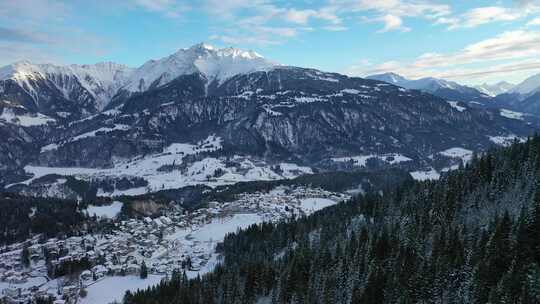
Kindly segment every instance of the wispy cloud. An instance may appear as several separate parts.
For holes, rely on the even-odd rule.
[[[383,22],[384,22],[384,28],[378,31],[380,32],[384,32],[396,30],[406,31],[410,31],[410,28],[403,26],[403,21],[401,17],[394,15],[388,14],[377,19],[379,20]]]
[[[540,54],[540,32],[536,31],[517,30],[502,33],[492,38],[483,40],[469,45],[457,52],[451,53],[424,53],[411,62],[404,62],[390,61],[375,65],[353,65],[344,71],[349,74],[362,76],[379,73],[394,72],[413,78],[418,78],[430,76],[449,78],[468,78],[480,76],[484,77],[496,75],[500,76],[513,72],[539,69],[540,60],[536,59]]]
[[[160,13],[168,17],[179,17],[190,9],[189,5],[182,1],[170,0],[134,0],[135,4],[149,11],[154,12]]]
[[[331,0],[332,4],[340,13],[374,13],[375,17],[360,16],[363,20],[373,22],[382,22],[384,26],[379,32],[383,32],[396,30],[408,31],[411,29],[404,24],[404,18],[420,18],[434,21],[437,19],[451,14],[451,5],[434,3],[430,1],[393,0],[381,0],[377,1],[363,0]]]
[[[528,26],[540,26],[540,17],[536,18],[535,18],[528,22],[527,25]]]
[[[14,61],[26,59],[37,62],[51,62],[62,63],[67,54],[99,54],[103,48],[101,38],[67,22],[74,11],[68,2],[53,0],[19,0],[17,1],[0,1],[0,65],[8,64]]]
[[[467,28],[471,28],[486,24],[497,22],[510,22],[522,19],[540,11],[540,7],[532,2],[524,2],[515,7],[491,6],[473,8],[459,16],[451,17],[450,18],[442,17],[437,19],[437,23],[442,24],[448,24],[448,29]]]
[[[287,41],[289,39],[297,37],[299,33],[313,30],[315,28],[310,24],[315,20],[325,23],[321,28],[325,30],[336,31],[342,31],[348,29],[342,23],[342,19],[338,16],[334,7],[327,5],[318,8],[304,9],[280,5],[274,2],[263,0],[233,0],[229,1],[213,0],[207,0],[204,6],[205,10],[212,16],[218,20],[223,20],[226,25],[218,30],[222,33],[215,33],[211,38],[227,43],[239,42],[262,45],[277,44]]]
[[[47,43],[51,41],[45,34],[37,32],[31,32],[19,29],[8,28],[0,26],[0,41],[28,43]]]

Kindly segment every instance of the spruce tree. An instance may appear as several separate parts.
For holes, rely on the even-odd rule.
[[[142,279],[146,279],[148,276],[148,270],[145,262],[143,261],[140,268],[140,278]]]

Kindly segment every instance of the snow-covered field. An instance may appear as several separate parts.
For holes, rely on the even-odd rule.
[[[301,200],[300,205],[303,210],[307,213],[311,213],[336,204],[337,203],[336,201],[324,198],[308,198]]]
[[[3,120],[7,122],[25,127],[45,125],[45,124],[55,122],[55,119],[42,114],[38,113],[34,115],[29,114],[19,115],[16,114],[10,109],[5,108],[0,116],[0,120]]]
[[[120,303],[121,302],[126,291],[135,291],[139,289],[144,289],[150,286],[158,284],[165,276],[159,275],[150,275],[145,279],[140,279],[139,276],[130,275],[128,276],[108,276],[87,287],[87,296],[80,301],[81,304],[107,304],[116,301]]]
[[[262,162],[239,156],[234,156],[231,160],[240,165],[231,167],[227,166],[227,159],[223,158],[208,157],[188,164],[182,169],[177,168],[184,163],[185,156],[205,152],[211,152],[221,149],[221,138],[210,135],[207,139],[196,144],[180,143],[171,144],[160,153],[117,162],[113,168],[102,169],[94,168],[25,166],[25,171],[31,173],[33,177],[21,183],[27,184],[40,177],[50,174],[73,176],[83,180],[129,177],[139,177],[144,179],[148,182],[148,186],[107,193],[102,191],[97,192],[101,196],[137,195],[160,190],[178,188],[191,185],[204,184],[212,187],[220,185],[233,184],[238,182],[258,180],[272,180],[296,177],[300,175],[313,173],[311,168],[289,163],[281,163],[276,165],[280,168],[279,173],[273,170],[277,166],[269,166]],[[47,151],[58,147],[53,145],[42,146],[42,151]],[[172,168],[169,170],[162,170],[168,166]],[[217,171],[222,173],[216,175]]]
[[[507,135],[505,136],[489,136],[489,140],[498,145],[504,146],[508,146],[512,144],[516,139],[520,142],[525,142],[526,140],[525,138],[514,135]]]
[[[13,287],[24,289],[25,288],[29,288],[33,286],[41,286],[47,282],[47,279],[43,276],[39,277],[35,277],[28,279],[28,281],[24,283],[18,284],[14,284],[6,282],[0,282],[0,291],[4,291],[3,290],[8,288]]]
[[[451,158],[458,158],[462,160],[463,162],[467,162],[471,160],[473,153],[473,151],[464,148],[458,147],[453,147],[440,152],[438,154]]]
[[[431,170],[423,171],[416,171],[410,172],[410,174],[413,178],[414,179],[419,181],[432,180],[436,180],[440,178],[440,174],[433,168],[429,169]]]
[[[189,239],[203,243],[214,243],[213,245],[220,241],[222,241],[227,234],[236,232],[239,229],[243,229],[247,228],[253,224],[255,224],[263,222],[263,217],[257,214],[236,214],[229,218],[214,218],[211,223],[205,225],[186,235]]]
[[[524,113],[512,111],[507,109],[501,109],[500,111],[500,115],[502,116],[510,119],[523,120]]]
[[[369,159],[378,159],[385,162],[389,164],[396,164],[402,162],[411,161],[412,159],[403,155],[396,153],[388,153],[390,154],[376,155],[375,154],[369,155],[364,155],[347,157],[333,158],[331,159],[335,162],[352,162],[356,166],[365,167]]]
[[[108,218],[115,218],[120,212],[123,205],[123,203],[118,201],[114,201],[111,205],[99,206],[89,205],[87,209],[87,211],[90,216],[94,216]]]
[[[440,178],[441,173],[447,172],[449,171],[458,169],[460,164],[459,162],[457,163],[454,162],[451,166],[443,168],[438,171],[432,167],[427,170],[421,170],[409,172],[413,179],[421,181],[430,180],[436,180]],[[461,164],[465,164],[472,160],[473,151],[460,147],[454,147],[438,152],[439,155],[453,159],[460,160]]]

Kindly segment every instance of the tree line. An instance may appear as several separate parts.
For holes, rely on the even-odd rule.
[[[540,152],[540,137],[536,136],[527,141],[477,156],[465,167],[442,176],[438,181],[408,181],[396,189],[360,196],[300,219],[254,225],[243,231],[228,235],[218,249],[223,256],[223,261],[212,273],[189,280],[184,273],[176,272],[171,279],[144,290],[126,294],[124,304],[180,303],[321,303],[540,303]]]

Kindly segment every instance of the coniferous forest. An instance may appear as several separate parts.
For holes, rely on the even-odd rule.
[[[223,262],[212,273],[189,280],[184,273],[176,272],[171,279],[147,290],[126,294],[123,302],[133,304],[170,303],[317,303],[540,303],[540,149],[540,137],[536,136],[525,143],[515,143],[509,147],[477,156],[463,168],[447,174],[437,181],[417,182],[409,181],[395,189],[364,195],[320,211],[309,217],[273,224],[267,223],[253,226],[248,229],[226,237],[219,249],[223,256]]]

